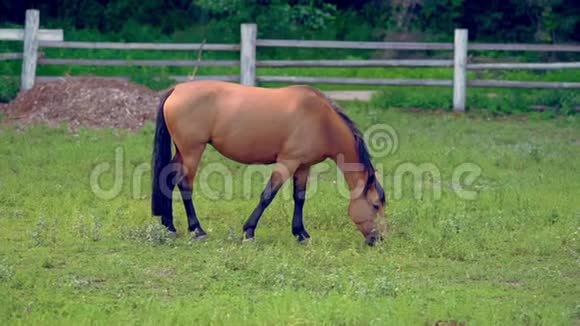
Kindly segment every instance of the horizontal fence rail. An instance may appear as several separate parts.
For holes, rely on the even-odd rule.
[[[41,41],[39,43],[39,47],[46,48],[63,48],[86,49],[108,49],[131,50],[200,50],[223,51],[240,51],[240,45],[234,44],[217,44],[195,43],[131,43],[109,42],[67,42],[63,41],[59,42],[52,42]]]
[[[329,77],[305,77],[283,76],[256,76],[257,81],[264,82],[298,83],[309,83],[332,84],[359,85],[371,85],[394,86],[452,86],[452,81],[439,79],[385,79],[363,78],[351,78]]]
[[[269,60],[267,61],[256,61],[256,67],[453,67],[453,60]]]
[[[503,87],[514,88],[540,88],[557,89],[561,88],[566,89],[580,89],[580,82],[545,82],[523,81],[517,81],[495,80],[473,80],[467,82],[467,86],[484,87],[495,87],[499,88]]]
[[[429,80],[413,79],[379,79],[357,78],[336,78],[314,77],[266,76],[260,76],[255,78],[260,82],[281,83],[320,83],[350,85],[372,85],[395,86],[435,86],[448,87],[453,85],[452,80],[445,80],[433,79]],[[513,81],[491,80],[474,80],[466,82],[469,86],[484,87],[536,88],[545,88],[549,89],[564,88],[580,88],[580,83],[558,82],[529,82]],[[194,80],[214,80],[236,82],[240,82],[240,76],[236,75],[213,75],[209,76],[205,75],[198,75],[193,78],[192,76],[168,76],[167,79],[182,82]],[[42,82],[69,79],[81,79],[87,77],[81,76],[38,76],[37,81]],[[97,76],[92,78],[107,80],[119,80],[128,81],[132,78],[128,76]]]
[[[240,76],[238,75],[227,75],[223,76],[215,75],[210,76],[204,75],[206,76],[196,76],[193,78],[189,76],[170,76],[169,79],[174,80],[178,82],[190,81],[195,79],[196,80],[214,80],[221,81],[236,82],[240,82]]]
[[[306,77],[284,76],[258,76],[256,81],[265,82],[296,83],[331,84],[356,85],[371,85],[394,86],[453,86],[453,80],[435,79],[383,79],[361,78],[344,78],[322,77]],[[474,80],[466,82],[468,86],[483,87],[499,87],[522,88],[546,88],[550,89],[559,88],[564,88],[568,89],[575,88],[580,88],[580,83],[570,82],[532,82],[493,80]]]
[[[580,52],[580,45],[554,44],[508,44],[486,43],[470,43],[469,46],[469,50],[473,50],[502,51],[523,51],[546,52]]]
[[[344,41],[320,41],[298,40],[280,40],[262,39],[256,41],[256,45],[260,47],[287,47],[310,48],[327,48],[383,50],[454,50],[454,43],[408,42],[366,42]],[[580,45],[570,44],[510,44],[488,43],[471,43],[468,50],[505,51],[524,51],[547,52],[580,52]]]
[[[29,89],[36,81],[58,80],[63,77],[36,76],[36,65],[122,66],[221,67],[240,67],[240,75],[208,76],[195,76],[195,80],[219,80],[237,82],[247,85],[253,85],[257,82],[268,83],[300,83],[356,85],[403,86],[426,86],[453,87],[453,108],[458,111],[464,111],[467,87],[546,88],[553,89],[580,89],[580,82],[549,81],[469,80],[467,71],[523,69],[534,70],[580,69],[580,62],[522,63],[469,63],[468,51],[525,51],[548,52],[580,52],[580,44],[520,44],[468,43],[467,30],[456,30],[454,42],[376,42],[257,39],[257,26],[253,24],[241,24],[241,44],[174,43],[92,42],[64,41],[62,29],[49,30],[38,28],[39,14],[37,10],[27,10],[25,29],[0,29],[0,40],[24,41],[24,53],[0,53],[0,61],[22,59],[22,79],[21,90]],[[334,49],[351,49],[389,51],[411,50],[418,51],[444,50],[453,52],[453,59],[435,60],[295,60],[256,60],[257,48],[263,47]],[[350,67],[354,68],[375,67],[436,67],[453,69],[453,80],[437,79],[392,79],[292,76],[257,76],[257,68],[283,68],[285,67]],[[38,52],[40,48],[90,49],[197,51],[199,60],[167,60],[77,59],[47,58],[42,52]],[[232,51],[240,53],[240,60],[201,60],[202,51]],[[170,76],[169,79],[179,82],[191,80],[193,76]],[[128,76],[102,78],[129,80]]]
[[[194,80],[212,80],[234,82],[240,82],[240,75],[227,75],[221,76],[217,75],[205,76],[199,76],[199,75],[194,78],[190,76],[168,76],[167,79],[172,80],[178,82],[184,82]],[[44,82],[74,79],[82,79],[88,77],[80,76],[69,76],[65,77],[59,76],[38,76],[36,81]],[[105,80],[113,80],[130,81],[131,77],[125,76],[92,76],[89,78],[93,78]],[[155,78],[155,80],[159,80],[162,78]]]
[[[62,29],[55,29],[57,30],[51,29],[52,30],[46,29],[37,29],[37,38],[41,41],[62,41],[64,33]],[[20,41],[24,40],[25,33],[25,29],[0,29],[0,40],[11,41]]]
[[[493,63],[471,64],[467,64],[467,70],[485,70],[500,69],[502,70],[511,69],[542,70],[572,69],[580,69],[580,62],[559,62],[557,63]]]
[[[453,50],[453,43],[447,43],[395,42],[366,42],[344,41],[320,41],[298,40],[280,40],[260,39],[256,41],[256,46],[261,47],[287,47],[310,48],[337,48],[346,49],[393,50]]]
[[[15,60],[24,58],[22,53],[0,53],[0,61],[5,60]]]
[[[92,66],[175,66],[182,67],[205,66],[239,66],[239,61],[218,60],[214,61],[180,60],[122,60],[100,59],[52,59],[42,58],[38,60],[39,64],[52,65],[69,65]]]

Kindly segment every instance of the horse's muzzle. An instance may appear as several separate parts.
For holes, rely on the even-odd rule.
[[[378,231],[373,231],[366,237],[366,241],[367,245],[372,246],[374,246],[375,245],[377,241],[383,241],[383,237],[381,235]]]

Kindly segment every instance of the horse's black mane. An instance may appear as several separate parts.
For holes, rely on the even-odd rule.
[[[323,94],[320,94],[324,96],[330,105],[350,129],[353,135],[359,159],[363,165],[368,177],[364,192],[368,191],[370,187],[374,184],[379,195],[380,199],[383,204],[385,203],[385,194],[383,189],[379,182],[376,182],[375,170],[369,153],[363,135],[356,125],[339,106]]]

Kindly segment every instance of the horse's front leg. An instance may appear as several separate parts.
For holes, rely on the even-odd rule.
[[[245,223],[243,227],[243,241],[253,240],[256,227],[264,211],[270,204],[282,186],[295,172],[298,166],[297,162],[287,162],[279,161],[276,166],[265,188],[261,194],[259,203],[258,204]]]

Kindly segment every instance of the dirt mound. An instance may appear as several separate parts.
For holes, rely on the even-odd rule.
[[[6,105],[0,106],[0,110],[6,112],[6,121],[25,125],[43,123],[54,126],[64,123],[74,130],[80,127],[99,128],[107,127],[118,128],[137,129],[143,126],[145,122],[154,119],[159,98],[157,93],[145,87],[139,86],[125,81],[90,78],[64,78],[58,81],[39,83],[32,89],[21,93],[11,102]]]

